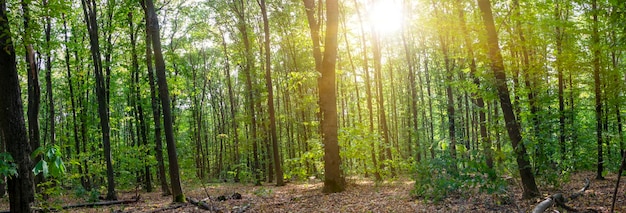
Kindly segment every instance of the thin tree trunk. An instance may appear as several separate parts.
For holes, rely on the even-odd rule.
[[[520,127],[513,111],[509,94],[508,88],[506,84],[506,75],[504,69],[504,65],[501,53],[499,47],[497,34],[491,9],[491,4],[489,0],[478,0],[478,4],[482,14],[488,40],[489,56],[491,60],[491,67],[496,78],[496,86],[498,91],[498,95],[505,120],[508,134],[515,152],[519,172],[522,180],[523,192],[523,198],[529,198],[539,196],[540,194],[535,182],[534,176],[532,172],[532,167],[529,161],[525,146],[522,142],[522,136],[520,132]]]
[[[264,36],[265,60],[265,69],[266,73],[265,76],[266,84],[268,92],[268,104],[270,132],[273,155],[274,167],[276,179],[276,185],[281,186],[285,185],[283,178],[283,173],[281,165],[279,148],[278,144],[274,104],[274,98],[272,85],[271,70],[271,65],[270,34],[269,23],[267,15],[267,10],[265,0],[260,0],[260,6],[263,20]]]
[[[46,92],[47,92],[49,120],[50,144],[55,145],[55,108],[53,96],[51,74],[52,76],[52,66],[51,55],[52,53],[50,48],[51,32],[51,20],[50,15],[46,15],[45,20],[46,23],[45,28],[46,51],[46,73],[45,77],[46,81]],[[44,8],[48,8],[48,0],[43,1]]]
[[[483,98],[476,92],[471,93],[472,100],[476,106],[479,115],[480,137],[480,141],[482,145],[486,161],[487,168],[493,168],[493,154],[491,141],[487,134],[487,124],[485,112],[485,106]],[[477,76],[477,70],[476,61],[474,56],[474,52],[468,31],[467,30],[464,11],[463,7],[461,5],[461,1],[457,0],[456,3],[459,16],[461,23],[460,27],[463,35],[464,43],[467,48],[467,52],[469,60],[470,73],[470,77],[473,81],[474,84],[478,87],[480,87],[480,80]]]
[[[369,118],[369,128],[370,134],[374,134],[374,123],[373,118],[374,114],[373,109],[372,92],[370,80],[369,67],[368,58],[366,49],[367,49],[364,26],[361,24],[360,27],[361,37],[360,35],[361,45],[364,53],[363,56],[363,64],[365,80],[366,92],[367,105]],[[375,143],[373,140],[370,145],[370,152],[374,170],[375,181],[381,181],[382,179],[379,169],[377,158],[376,159]],[[362,16],[360,11],[358,1],[354,0],[355,5],[358,19],[360,23],[364,23],[363,22]],[[317,30],[319,31],[319,26],[316,26]],[[309,23],[311,23],[311,19],[309,19]],[[318,37],[318,44],[319,42],[319,35]]]
[[[117,200],[117,196],[115,190],[114,174],[111,156],[110,137],[109,107],[106,98],[105,80],[102,71],[102,65],[100,55],[98,32],[98,27],[96,18],[97,14],[97,9],[95,1],[91,0],[81,0],[84,15],[88,30],[90,41],[90,46],[92,58],[94,66],[94,70],[96,81],[96,91],[98,102],[98,109],[102,134],[103,146],[107,170],[107,193],[106,200]]]
[[[597,0],[592,0],[592,11],[593,20],[592,27],[593,29],[591,37],[592,43],[591,49],[593,50],[593,57],[592,61],[593,67],[594,84],[595,98],[596,126],[597,148],[597,170],[596,179],[600,180],[604,180],[603,173],[603,167],[604,163],[603,156],[603,130],[602,117],[603,119],[602,92],[600,74],[600,53],[601,55],[599,44],[600,46],[600,40],[598,30],[598,13]]]

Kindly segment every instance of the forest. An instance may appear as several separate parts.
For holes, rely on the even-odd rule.
[[[626,193],[619,186],[626,155],[623,128],[624,83],[626,79],[626,3],[617,0],[194,0],[0,0],[0,175],[0,209],[12,212],[54,211],[165,212],[169,211],[252,212],[488,212],[542,212],[547,209],[582,210],[593,212],[626,211]]]

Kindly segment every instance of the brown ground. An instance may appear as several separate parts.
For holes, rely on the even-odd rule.
[[[222,195],[229,196],[236,192],[242,195],[244,199],[238,200],[231,199],[223,202],[211,200],[206,201],[213,207],[218,208],[225,212],[234,212],[246,210],[242,212],[530,212],[535,205],[543,199],[520,200],[521,190],[518,186],[509,186],[508,199],[501,198],[506,196],[496,196],[478,193],[452,195],[437,204],[410,197],[410,191],[413,186],[413,181],[401,180],[376,184],[372,181],[360,179],[348,179],[349,186],[345,192],[332,194],[321,194],[322,182],[316,181],[289,183],[283,187],[276,187],[271,185],[257,186],[238,184],[211,184],[204,188],[200,186],[196,188],[185,188],[185,196],[197,199],[206,199],[208,194],[213,200]],[[607,180],[593,180],[595,174],[589,171],[572,175],[571,180],[560,189],[542,189],[543,197],[554,193],[563,192],[567,195],[583,186],[585,177],[592,179],[590,188],[583,196],[567,204],[579,209],[591,209],[601,212],[609,212],[616,179],[616,175],[608,175]],[[152,193],[141,193],[140,201],[132,204],[108,206],[93,208],[83,208],[73,209],[67,212],[208,212],[190,204],[179,204],[177,209],[171,202],[171,196],[161,196],[159,192]],[[616,212],[626,212],[626,194],[621,186],[616,205]],[[121,199],[129,199],[136,194],[132,192],[122,192],[118,194]],[[0,209],[8,209],[8,198],[3,198],[0,202]],[[66,204],[82,202],[74,198],[61,202]],[[564,210],[552,207],[552,209],[564,212]]]

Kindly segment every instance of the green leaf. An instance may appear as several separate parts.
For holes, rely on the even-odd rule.
[[[37,164],[32,170],[35,175],[39,175],[38,174],[43,172],[45,178],[46,177],[47,177],[49,173],[48,165],[46,161],[42,160],[37,163]]]
[[[40,155],[41,155],[45,152],[45,148],[42,146],[38,147],[36,150],[35,149],[31,155],[31,159],[32,157],[33,159]]]

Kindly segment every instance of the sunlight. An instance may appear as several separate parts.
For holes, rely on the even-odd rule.
[[[377,32],[382,35],[389,34],[393,33],[397,31],[402,27],[403,15],[403,11],[402,6],[400,1],[394,0],[378,0],[373,3],[369,5],[368,12],[368,20],[372,28]]]

